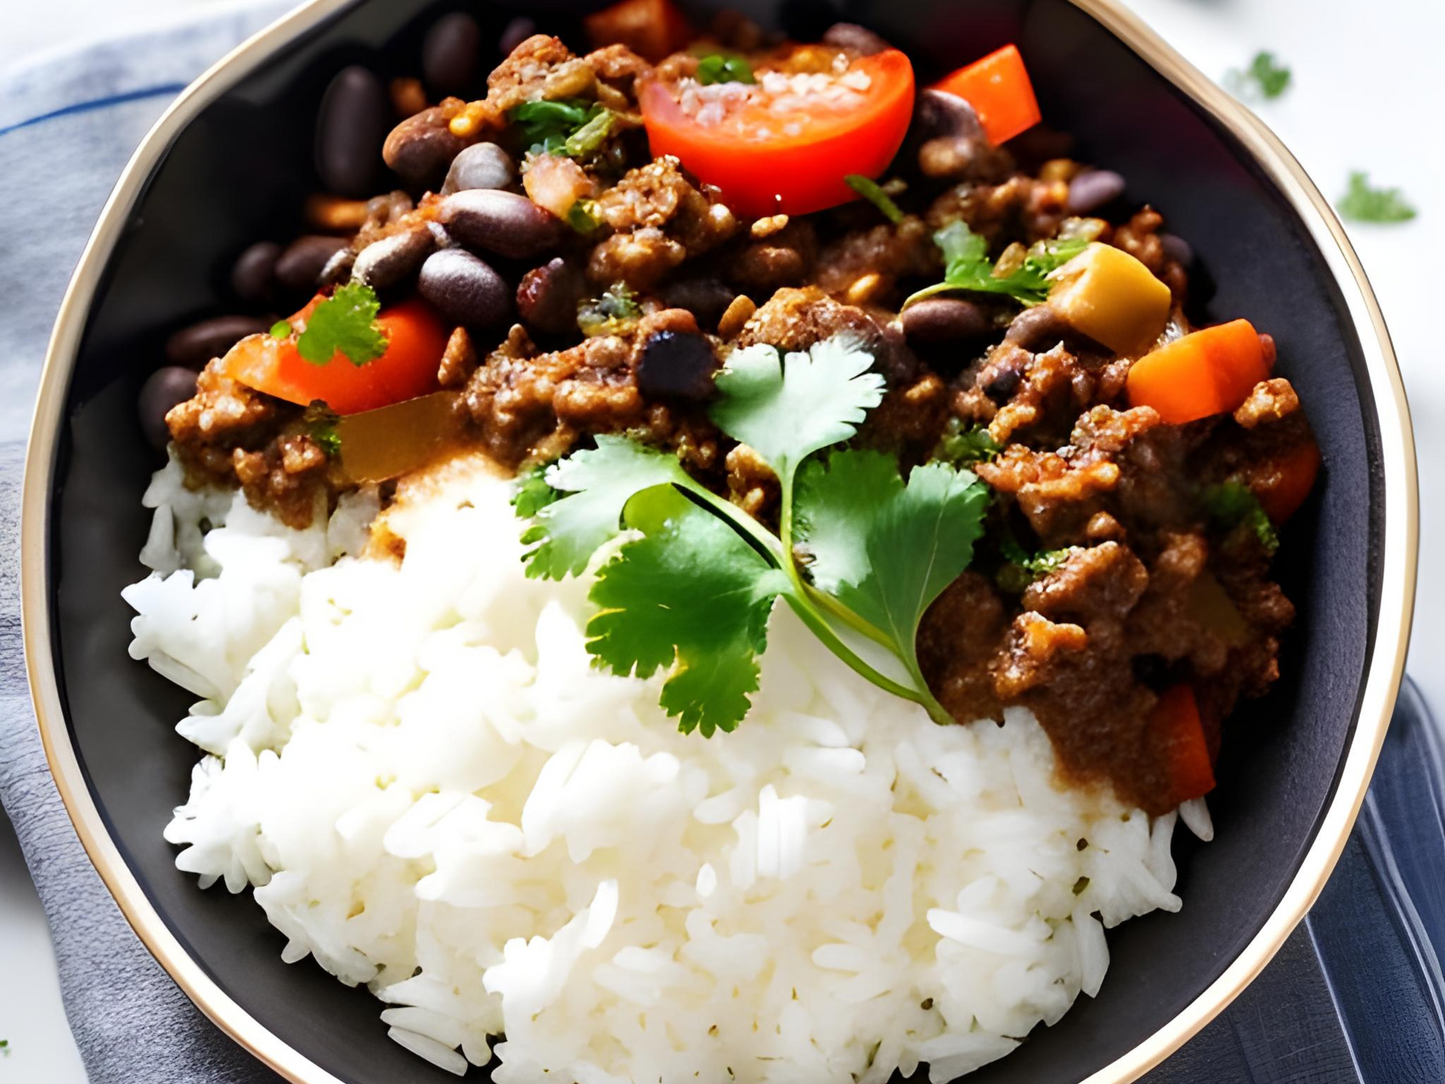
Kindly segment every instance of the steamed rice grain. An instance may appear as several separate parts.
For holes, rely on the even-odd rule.
[[[507,485],[484,468],[458,469],[385,512],[388,530],[406,542],[403,561],[361,556],[377,496],[359,493],[306,531],[290,530],[228,495],[187,490],[173,462],[146,492],[156,517],[142,559],[155,571],[124,594],[136,611],[132,654],[202,698],[176,729],[205,752],[165,837],[180,846],[177,868],[253,896],[285,939],[284,960],[311,958],[348,985],[366,984],[386,1006],[380,1020],[399,1044],[452,1073],[490,1061],[498,1084],[729,1080],[744,1082],[879,1082],[928,1062],[932,1081],[950,1080],[1006,1054],[1037,1024],[1058,1021],[1080,992],[1096,995],[1109,962],[1104,928],[1153,909],[1178,909],[1169,846],[1175,815],[1152,821],[1104,792],[1058,788],[1051,743],[1027,711],[1009,710],[1006,725],[943,726],[853,674],[779,606],[752,711],[735,734],[682,736],[657,707],[658,684],[594,671],[585,648],[586,583],[527,580]],[[1182,816],[1201,835],[1209,823],[1202,802]]]

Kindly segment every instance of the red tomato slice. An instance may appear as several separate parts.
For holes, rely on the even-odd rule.
[[[911,63],[901,51],[889,49],[874,55],[853,59],[842,70],[790,73],[759,68],[755,86],[734,83],[700,86],[690,79],[674,84],[652,81],[641,88],[640,103],[653,155],[675,155],[697,178],[721,188],[724,202],[736,212],[749,217],[814,212],[858,198],[843,178],[854,173],[876,178],[893,159],[906,133],[914,107],[914,78]]]
[[[340,415],[350,415],[414,398],[437,390],[437,371],[451,331],[425,302],[411,298],[381,311],[376,320],[388,338],[387,351],[380,357],[359,367],[339,352],[326,364],[314,364],[300,357],[294,338],[279,340],[268,334],[253,335],[241,341],[220,361],[219,368],[224,375],[261,392],[304,406],[319,399]],[[303,322],[324,298],[320,295],[289,320],[294,325]]]

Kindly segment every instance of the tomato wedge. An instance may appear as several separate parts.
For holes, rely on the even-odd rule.
[[[901,51],[889,49],[871,56],[850,59],[842,53],[824,70],[786,71],[786,58],[777,69],[757,68],[755,84],[726,83],[703,86],[688,78],[674,83],[653,80],[640,87],[640,103],[653,155],[675,155],[696,177],[721,189],[724,202],[736,212],[749,217],[814,212],[858,198],[843,178],[853,173],[875,178],[888,166],[904,139],[914,107],[914,78],[911,63]]]
[[[423,300],[410,298],[380,312],[375,320],[387,336],[388,347],[382,356],[359,367],[339,352],[326,364],[314,364],[302,358],[296,346],[296,335],[280,340],[269,334],[252,335],[236,344],[219,362],[219,372],[240,383],[283,400],[303,405],[319,400],[339,414],[347,415],[382,407],[437,391],[437,373],[451,330]],[[304,322],[325,297],[320,294],[289,320],[293,327]]]

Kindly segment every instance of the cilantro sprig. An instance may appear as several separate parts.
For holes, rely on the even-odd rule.
[[[934,458],[954,465],[992,461],[1002,450],[1002,446],[992,438],[987,426],[977,425],[966,428],[958,418],[954,417],[949,420],[944,433],[934,454]]]
[[[371,288],[359,283],[349,283],[339,287],[331,297],[321,302],[312,312],[303,331],[297,341],[297,349],[303,359],[317,365],[327,364],[339,351],[353,364],[359,367],[382,356],[388,347],[387,337],[376,321],[380,306],[377,296]]]
[[[1083,238],[1058,239],[1038,242],[1030,248],[1017,266],[1002,274],[988,256],[986,239],[972,231],[963,221],[954,221],[935,233],[934,242],[942,251],[945,262],[944,280],[915,293],[906,300],[905,306],[939,293],[957,290],[1006,295],[1028,307],[1047,301],[1050,288],[1049,275],[1085,250],[1089,242]]]
[[[769,615],[780,598],[829,649],[855,671],[889,692],[922,705],[940,722],[951,721],[922,678],[915,647],[918,624],[931,602],[969,564],[987,503],[987,490],[970,472],[941,461],[914,468],[905,479],[896,457],[844,446],[882,396],[883,384],[870,356],[846,338],[836,338],[787,356],[766,344],[737,349],[720,372],[710,418],[725,434],[753,448],[779,479],[780,503],[777,534],[688,476],[674,455],[619,436],[598,436],[595,448],[582,450],[520,481],[513,501],[518,515],[531,523],[524,532],[528,575],[559,579],[595,567],[588,649],[605,669],[645,677],[665,671],[660,704],[684,732],[733,731],[745,715],[757,683]]]
[[[1201,494],[1202,505],[1210,518],[1227,528],[1246,527],[1254,534],[1268,555],[1272,556],[1279,547],[1279,539],[1277,530],[1251,489],[1241,482],[1228,481],[1205,487]]]
[[[523,142],[529,150],[584,159],[595,153],[611,133],[617,121],[617,115],[599,103],[582,99],[528,101],[516,106],[507,112],[507,120],[519,129]]]
[[[894,225],[901,224],[905,217],[902,211],[882,187],[873,180],[862,174],[850,174],[844,177],[846,183],[851,189],[870,202]]]
[[[1416,216],[1416,210],[1405,198],[1399,188],[1379,188],[1370,186],[1367,172],[1357,171],[1351,173],[1348,190],[1338,201],[1337,207],[1343,217],[1359,222],[1372,223],[1396,223],[1411,220]]]
[[[709,54],[699,60],[696,75],[697,81],[703,85],[709,85],[733,82],[753,85],[756,81],[752,66],[746,58],[737,55]]]

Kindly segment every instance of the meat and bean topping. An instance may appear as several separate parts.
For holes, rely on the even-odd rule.
[[[251,503],[299,526],[374,475],[361,461],[401,471],[452,440],[349,457],[346,440],[407,441],[405,425],[366,420],[420,397],[440,397],[422,413],[513,469],[555,459],[603,434],[621,434],[676,453],[689,475],[766,524],[778,517],[778,480],[756,451],[722,434],[707,415],[715,374],[733,351],[759,342],[794,352],[842,335],[871,354],[886,391],[855,439],[911,465],[939,459],[973,470],[992,496],[972,563],[927,610],[917,640],[919,666],[939,704],[965,722],[1027,705],[1048,729],[1071,780],[1111,783],[1124,798],[1159,813],[1209,789],[1223,722],[1240,698],[1263,695],[1278,675],[1278,646],[1294,610],[1269,573],[1279,527],[1308,495],[1320,457],[1290,381],[1271,374],[1276,345],[1243,321],[1195,331],[1186,316],[1190,252],[1153,208],[1131,204],[1125,177],[1033,151],[1059,139],[1011,139],[1038,119],[1025,84],[1010,101],[975,98],[967,68],[916,96],[906,58],[860,27],[839,26],[816,45],[792,45],[732,16],[697,40],[605,13],[590,20],[591,51],[509,27],[505,58],[483,79],[484,43],[467,15],[451,15],[427,37],[418,78],[386,87],[362,67],[340,72],[320,105],[316,166],[327,191],[307,204],[312,233],[252,244],[231,272],[239,312],[178,331],[139,403],[149,439],[170,442],[194,482],[241,486]],[[810,136],[857,126],[853,146],[820,155]],[[263,312],[313,299],[287,321]],[[348,423],[338,452],[334,416]]]

